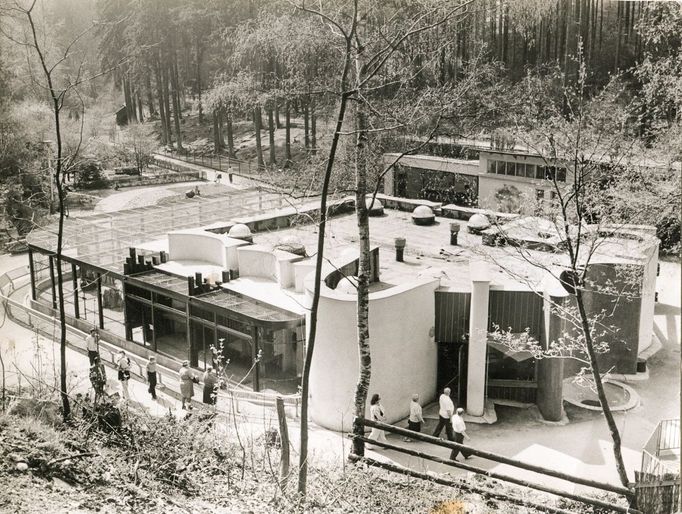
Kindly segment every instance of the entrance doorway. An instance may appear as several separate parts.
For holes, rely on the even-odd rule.
[[[468,344],[462,343],[440,342],[438,345],[438,360],[437,381],[439,394],[446,387],[451,388],[451,396],[457,407],[466,408],[467,376],[467,356]]]

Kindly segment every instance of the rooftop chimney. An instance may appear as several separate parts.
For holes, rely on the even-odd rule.
[[[398,262],[403,262],[404,252],[404,251],[406,244],[406,239],[404,238],[395,238],[396,260]]]
[[[450,223],[450,244],[456,246],[458,245],[458,234],[460,230],[460,225],[456,223]]]

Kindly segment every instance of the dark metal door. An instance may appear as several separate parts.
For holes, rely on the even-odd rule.
[[[439,394],[446,386],[451,389],[451,397],[457,406],[465,407],[466,403],[467,357],[467,345],[463,343],[439,343],[438,348],[438,361],[437,384]]]

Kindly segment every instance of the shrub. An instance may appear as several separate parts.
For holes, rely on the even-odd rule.
[[[102,171],[102,168],[99,162],[91,159],[87,159],[80,162],[74,167],[72,171],[75,175],[75,184],[78,189],[99,189],[107,187],[108,183]]]

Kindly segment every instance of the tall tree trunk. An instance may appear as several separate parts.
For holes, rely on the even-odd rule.
[[[170,105],[171,103],[169,81],[168,70],[167,66],[162,66],[162,80],[164,96],[164,103],[166,118],[166,125],[168,130],[168,134],[169,144],[172,145],[173,143],[173,131],[171,121],[171,109]]]
[[[137,100],[138,116],[138,120],[140,123],[144,122],[143,109],[143,103],[138,89],[137,96]]]
[[[301,411],[298,492],[302,497],[306,497],[307,487],[308,463],[308,413],[310,392],[309,387],[309,379],[316,340],[318,311],[321,288],[327,215],[327,203],[330,180],[335,160],[336,153],[345,118],[349,95],[347,91],[347,78],[350,66],[350,51],[347,50],[341,82],[341,98],[334,131],[328,157],[326,163],[320,202],[320,216],[317,245],[314,289],[309,316],[310,324],[301,384]]]
[[[154,102],[153,91],[151,83],[150,76],[152,73],[151,68],[145,77],[145,82],[147,97],[147,101],[149,113],[150,116],[154,116],[156,113]]]
[[[307,98],[303,106],[304,126],[304,137],[305,149],[308,150],[310,146],[309,127],[309,110]]]
[[[225,149],[224,126],[224,107],[221,105],[218,109],[217,113],[218,125],[218,129],[219,143],[221,148]]]
[[[290,102],[287,98],[285,108],[286,109],[285,114],[285,168],[291,165],[292,156],[291,151],[291,111]]]
[[[196,87],[198,99],[198,107],[199,123],[202,124],[204,120],[203,112],[202,97],[201,67],[203,55],[203,50],[199,44],[197,45],[196,66]]]
[[[357,293],[357,336],[359,363],[359,374],[354,397],[354,433],[359,434],[360,427],[357,421],[364,419],[371,375],[371,354],[369,340],[369,286],[371,270],[370,258],[369,217],[366,203],[367,187],[367,168],[368,164],[367,145],[367,117],[364,104],[357,99],[355,113],[355,128],[356,132],[355,155],[356,193],[355,206],[359,237],[359,263]],[[354,439],[354,454],[363,455],[362,442]]]
[[[60,396],[62,403],[62,414],[64,422],[68,422],[71,416],[70,402],[67,390],[66,336],[67,331],[63,289],[62,258],[65,210],[64,205],[64,194],[62,181],[63,173],[63,147],[61,129],[61,110],[63,105],[60,93],[55,89],[52,78],[53,68],[48,68],[43,51],[38,38],[31,7],[25,14],[30,25],[33,44],[33,47],[38,55],[52,101],[52,111],[54,116],[57,153],[54,174],[55,186],[57,190],[59,209],[59,215],[56,252],[57,274],[57,292],[59,300],[58,307],[60,331]],[[73,155],[73,160],[78,156]]]
[[[600,53],[602,49],[603,33],[604,9],[604,5],[603,0],[599,0],[600,4],[599,30],[599,47]]]
[[[219,153],[221,149],[220,133],[219,120],[218,122],[219,116],[219,109],[215,108],[213,112],[213,128],[214,150],[215,153]]]
[[[257,164],[259,167],[265,165],[263,155],[261,139],[261,110],[260,106],[253,107],[253,118],[255,134],[256,142],[256,148]]]
[[[159,104],[159,114],[161,123],[162,135],[164,145],[170,145],[169,132],[169,128],[167,124],[167,120],[164,103],[164,94],[161,79],[162,75],[160,71],[160,67],[157,62],[155,69],[155,74],[157,90],[157,96]]]
[[[128,122],[132,122],[134,110],[132,108],[132,102],[133,104],[132,96],[130,92],[130,87],[128,79],[126,74],[124,74],[123,79],[123,86],[124,98],[126,109],[126,116]]]
[[[317,142],[316,125],[317,127],[316,120],[317,122],[315,99],[311,97],[310,106],[310,117],[311,139],[311,145],[312,155],[316,154],[317,148]]]
[[[621,450],[621,439],[619,431],[610,408],[608,400],[605,393],[603,385],[596,353],[594,349],[589,320],[584,304],[584,300],[582,294],[582,289],[576,287],[576,301],[580,315],[581,327],[584,335],[592,372],[596,387],[599,400],[612,438],[614,458],[621,483],[624,487],[629,488],[629,481]]]
[[[178,151],[183,150],[182,143],[183,141],[181,129],[181,115],[180,94],[178,81],[177,66],[177,58],[175,53],[171,62],[171,67],[170,71],[171,77],[172,94],[174,118],[174,124],[176,135],[176,144]]]
[[[227,141],[228,155],[232,158],[236,157],[234,146],[234,142],[232,122],[232,112],[228,111],[226,115],[226,119],[225,124],[226,122]]]
[[[620,65],[621,39],[622,24],[621,7],[621,2],[618,2],[617,15],[616,41],[616,45],[614,67],[614,73],[618,72]]]
[[[274,104],[275,119],[276,127],[276,128],[281,130],[282,126],[280,115],[279,103],[276,98]]]
[[[274,114],[272,108],[268,108],[267,112],[268,118],[268,125],[269,147],[269,165],[272,166],[276,165],[276,160],[275,137],[275,131]]]

